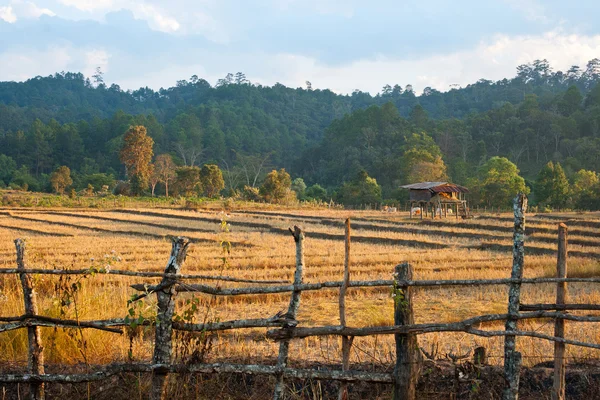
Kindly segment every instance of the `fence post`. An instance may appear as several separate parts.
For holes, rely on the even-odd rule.
[[[168,369],[167,365],[171,363],[172,345],[172,320],[175,306],[176,288],[176,279],[164,276],[156,291],[158,309],[156,321],[155,340],[155,345],[153,357],[153,362],[154,366],[150,398],[152,400],[158,400],[166,398],[166,392],[168,373]],[[172,247],[171,254],[165,269],[165,273],[174,274],[180,274],[181,269],[185,260],[188,246],[190,242],[188,238],[182,237],[172,238]]]
[[[39,326],[30,326],[27,328],[28,334],[28,367],[29,373],[40,375],[44,374],[44,363],[43,348],[41,338],[41,331]],[[23,272],[19,273],[23,290],[25,311],[25,315],[30,316],[37,315],[36,297],[30,276]],[[33,400],[41,400],[45,398],[44,383],[33,381],[29,387],[29,398]],[[24,240],[20,239],[15,239],[15,244],[17,256],[17,268],[20,270],[25,270],[25,265],[24,260],[26,245]]]
[[[393,400],[414,400],[416,391],[416,385],[418,380],[419,356],[416,335],[408,333],[406,334],[395,334],[396,350],[396,363],[394,371]],[[412,268],[409,263],[403,263],[395,267],[394,300],[394,324],[397,326],[414,324],[413,308],[412,303],[412,288],[409,286],[403,286],[401,282],[404,281],[412,280],[413,276]]]
[[[294,278],[294,286],[301,285],[303,281],[303,272],[304,260],[303,247],[304,233],[300,227],[294,225],[294,229],[289,228],[296,244],[296,268]],[[286,339],[281,342],[278,357],[277,367],[281,370],[276,378],[277,380],[273,396],[274,400],[280,400],[283,396],[285,387],[283,377],[283,370],[287,365],[290,339]],[[286,323],[283,327],[285,329],[294,328],[297,324],[296,318],[300,303],[301,290],[294,290],[291,296],[287,314],[285,315]]]
[[[522,279],[524,259],[525,214],[527,207],[527,198],[525,194],[520,193],[515,197],[513,206],[514,210],[513,258],[513,263],[511,275],[511,279]],[[504,370],[506,382],[503,394],[503,400],[518,400],[520,369],[522,360],[521,353],[516,351],[516,336],[512,335],[505,336],[504,361]],[[508,311],[509,317],[506,322],[505,328],[508,332],[517,330],[517,319],[510,317],[518,315],[519,311],[521,283],[511,283],[509,288]]]
[[[552,396],[552,400],[565,400],[565,383],[566,369],[564,356],[565,356],[565,343],[555,342],[554,351],[554,378]],[[562,223],[558,225],[558,246],[557,269],[557,278],[567,278],[567,258],[568,254],[567,243],[567,235],[568,231],[566,225]],[[556,305],[565,304],[567,293],[567,282],[558,282],[557,286]],[[555,319],[555,337],[564,338],[565,323],[565,319]]]
[[[350,279],[350,273],[349,269],[350,259],[350,252],[351,230],[350,219],[348,218],[345,222],[345,255],[344,270],[343,283],[340,288],[339,301],[340,325],[344,328],[346,325],[346,317],[345,298]],[[342,336],[342,371],[346,371],[349,369],[350,353],[351,348],[354,337]],[[338,400],[348,400],[348,386],[347,382],[341,382],[338,396]]]

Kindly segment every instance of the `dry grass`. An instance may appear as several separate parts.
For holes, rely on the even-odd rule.
[[[300,223],[307,232],[305,282],[341,280],[344,255],[342,222],[345,217],[353,218],[351,280],[390,279],[395,265],[406,260],[414,266],[416,279],[504,278],[510,276],[511,215],[489,215],[466,221],[452,219],[431,221],[407,220],[405,213],[387,214],[373,211],[311,210],[248,210],[227,214],[231,233],[220,233],[220,221],[225,215],[215,211],[188,211],[154,208],[123,212],[128,210],[60,210],[10,209],[0,213],[0,268],[14,267],[14,237],[27,237],[27,266],[34,268],[84,268],[95,266],[144,271],[162,271],[170,250],[167,234],[185,235],[200,241],[191,247],[184,273],[219,274],[224,268],[219,240],[226,239],[234,243],[223,273],[242,278],[292,280],[294,268],[294,245],[286,227]],[[141,282],[139,278],[98,275],[81,279],[81,286],[69,306],[60,306],[67,287],[76,280],[60,281],[56,276],[35,276],[40,311],[46,315],[96,319],[124,317],[128,311],[127,301],[134,292],[128,285]],[[415,297],[416,322],[454,321],[485,313],[506,312],[507,287],[499,286],[479,288],[434,288],[417,290]],[[47,361],[51,363],[103,363],[127,359],[130,343],[128,336],[94,331],[57,330],[43,328]],[[195,318],[202,322],[210,305],[210,320],[268,317],[286,308],[290,297],[281,295],[216,298],[200,295],[201,307]],[[600,272],[600,220],[597,215],[569,214],[560,217],[573,220],[570,251],[577,255],[569,259],[570,276],[598,276]],[[557,220],[547,215],[528,217],[528,235],[525,277],[552,277],[555,272],[554,242]],[[214,337],[209,360],[233,357],[251,359],[255,362],[276,356],[277,344],[264,340],[264,328],[222,333]],[[349,289],[347,304],[348,322],[350,326],[379,326],[393,324],[393,303],[388,289]],[[461,353],[480,345],[488,347],[492,362],[502,363],[502,338],[488,339],[458,333],[421,335],[418,343],[426,348],[437,342],[441,353]],[[338,325],[337,290],[303,293],[299,317],[302,326]],[[340,339],[323,337],[295,341],[290,352],[292,360],[340,363]],[[389,364],[393,358],[393,337],[357,338],[352,355],[352,361]],[[16,276],[0,276],[0,312],[3,317],[23,313],[22,292]],[[26,363],[26,332],[21,330],[0,334],[0,362]],[[552,358],[553,344],[520,337],[517,342],[527,366]],[[523,286],[522,296],[525,303],[553,302],[555,287],[549,285]],[[588,284],[570,284],[568,302],[600,303],[597,287]],[[568,323],[569,338],[597,342],[600,335],[593,325]],[[151,331],[133,338],[133,358],[150,359],[152,351]],[[520,327],[552,334],[553,324],[549,321],[526,321]],[[599,356],[597,351],[568,347],[568,356],[579,359]],[[178,308],[181,313],[190,294],[180,294]],[[150,298],[142,307],[150,315],[154,306]],[[223,282],[222,287],[236,286]],[[501,323],[489,327],[503,328]]]

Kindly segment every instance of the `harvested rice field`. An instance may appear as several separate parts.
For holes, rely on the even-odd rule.
[[[0,209],[0,268],[15,268],[14,238],[27,239],[26,264],[28,268],[61,269],[111,269],[163,272],[171,249],[170,236],[186,236],[192,240],[182,273],[230,276],[243,279],[292,281],[295,267],[295,243],[287,228],[299,224],[305,231],[305,283],[342,280],[344,259],[344,218],[352,218],[351,280],[391,279],[395,265],[407,261],[414,267],[414,280],[510,278],[513,219],[510,214],[476,215],[474,219],[409,219],[407,213],[307,209],[266,211],[253,209],[224,212],[171,209]],[[131,313],[151,319],[155,311],[155,296],[146,297],[132,310],[127,301],[137,292],[129,286],[136,283],[157,283],[159,278],[128,277],[95,273],[83,277],[34,275],[40,315],[83,320],[122,318]],[[527,214],[525,277],[553,277],[556,273],[557,224],[563,220],[569,226],[569,277],[600,277],[600,214]],[[48,364],[104,364],[132,359],[146,361],[152,358],[153,330],[141,328],[121,335],[93,330],[42,328],[46,359]],[[507,286],[474,287],[415,288],[414,307],[416,323],[457,321],[482,314],[507,312]],[[182,337],[174,352],[182,363],[196,356],[207,362],[232,359],[255,363],[272,363],[277,356],[278,344],[266,339],[266,328],[252,328],[211,334],[198,338],[204,350],[198,355],[198,343]],[[289,294],[218,297],[202,294],[180,293],[176,312],[183,316],[193,303],[199,307],[186,317],[196,322],[269,317],[288,308]],[[349,288],[347,302],[348,326],[356,327],[393,325],[393,301],[390,288]],[[437,347],[440,358],[448,353],[464,354],[481,345],[487,348],[491,364],[502,364],[503,339],[478,337],[463,333],[432,333],[418,336],[419,346],[427,350]],[[298,319],[300,327],[339,325],[338,289],[303,292]],[[338,337],[315,337],[291,341],[290,363],[341,363],[341,343]],[[393,336],[356,338],[352,347],[351,362],[392,368],[395,354]],[[0,333],[0,363],[18,366],[27,364],[27,333],[24,329]],[[16,275],[0,275],[0,317],[24,314],[21,285]],[[553,343],[531,338],[517,338],[517,346],[527,367],[552,359]],[[554,303],[556,284],[523,285],[522,303]],[[600,303],[598,287],[588,283],[570,283],[567,303]],[[567,322],[566,334],[569,339],[600,343],[600,332],[594,324]],[[552,335],[554,324],[552,320],[529,320],[518,323],[520,328]],[[572,362],[599,357],[598,350],[567,346],[567,355]],[[253,286],[249,284],[198,280],[193,282],[228,287]],[[485,329],[503,329],[503,322],[484,324]],[[222,242],[231,242],[231,252],[223,253]]]

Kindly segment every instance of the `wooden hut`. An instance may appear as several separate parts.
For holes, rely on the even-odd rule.
[[[469,190],[462,186],[446,182],[421,182],[402,186],[401,187],[409,190],[410,216],[412,218],[415,210],[420,214],[421,219],[431,213],[432,219],[437,215],[447,217],[449,210],[457,216],[455,217],[469,218],[469,211],[465,195]]]

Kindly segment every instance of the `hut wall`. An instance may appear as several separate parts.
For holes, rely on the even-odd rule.
[[[431,192],[428,190],[421,190],[411,189],[410,192],[410,200],[413,201],[430,201],[431,197]]]

